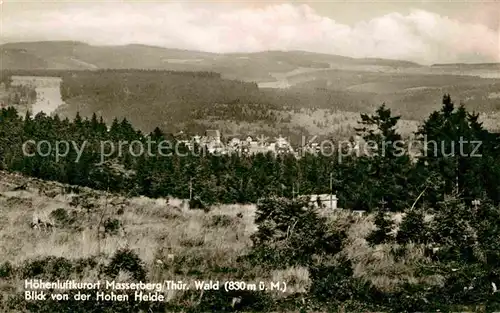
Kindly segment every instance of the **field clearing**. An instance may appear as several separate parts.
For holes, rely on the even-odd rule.
[[[36,89],[37,95],[37,99],[36,103],[32,107],[32,113],[34,116],[40,112],[44,112],[45,114],[50,115],[57,110],[58,107],[64,104],[61,97],[60,89],[57,85],[57,87],[37,87]]]
[[[490,131],[495,132],[500,132],[500,112],[493,112],[489,113],[480,113],[479,117],[479,121],[483,123],[484,127]]]
[[[32,104],[30,109],[32,116],[36,116],[38,113],[42,112],[49,116],[59,108],[64,102],[61,97],[60,86],[62,80],[60,77],[40,76],[18,76],[14,75],[12,78],[12,85],[15,86],[26,85],[33,86],[37,94],[36,102]],[[25,111],[19,113],[24,116]],[[19,108],[25,108],[21,104]]]
[[[291,124],[305,128],[311,135],[318,135],[325,136],[335,134],[340,134],[344,140],[355,134],[354,128],[359,127],[358,121],[360,121],[360,114],[356,112],[342,111],[333,111],[325,109],[318,109],[314,110],[308,109],[303,109],[296,112],[288,112],[291,116]],[[414,120],[400,119],[397,125],[398,132],[404,137],[408,137],[418,130],[419,121]]]
[[[8,244],[1,246],[2,259],[16,264],[20,264],[30,258],[44,256],[59,256],[72,259],[86,257],[102,253],[108,255],[125,246],[138,250],[142,259],[151,264],[156,261],[154,253],[161,248],[180,253],[184,245],[204,246],[218,252],[240,252],[249,246],[248,238],[251,231],[252,215],[255,210],[254,206],[221,206],[208,213],[198,210],[186,210],[157,199],[149,199],[144,197],[126,198],[86,189],[86,196],[98,209],[89,215],[73,204],[79,195],[72,193],[63,194],[61,185],[53,183],[49,191],[46,185],[35,180],[26,190],[16,191],[9,191],[16,183],[6,183],[3,178],[0,187],[0,212],[3,217],[0,237]],[[31,222],[38,219],[56,226],[57,222],[49,213],[59,208],[63,208],[71,215],[78,216],[76,225],[70,229],[55,229],[48,233],[35,230],[30,227]],[[101,217],[105,218],[119,216],[125,232],[105,239],[101,243],[101,250],[98,249],[97,226]],[[227,216],[234,224],[219,228],[214,228],[211,232],[205,231],[213,216]],[[236,214],[245,212],[246,217],[236,224]],[[6,175],[16,181],[18,176]],[[116,214],[120,207],[124,213]],[[42,193],[47,191],[52,197],[47,196]]]

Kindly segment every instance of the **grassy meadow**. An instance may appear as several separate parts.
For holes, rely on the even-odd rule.
[[[255,205],[224,205],[212,207],[210,211],[190,210],[180,199],[151,199],[144,197],[128,198],[80,187],[79,194],[60,183],[46,182],[13,174],[2,172],[0,176],[0,239],[3,244],[0,248],[0,259],[11,267],[10,273],[0,278],[1,298],[0,311],[7,312],[9,299],[23,292],[23,278],[27,278],[25,269],[32,261],[55,257],[75,261],[83,259],[95,259],[95,266],[88,267],[78,273],[70,272],[63,278],[87,281],[99,280],[98,267],[108,265],[114,253],[121,249],[129,248],[139,256],[147,272],[146,281],[151,282],[162,282],[168,280],[190,282],[195,280],[244,281],[248,283],[263,281],[284,281],[288,284],[286,292],[267,292],[272,299],[278,300],[290,296],[305,300],[312,281],[306,267],[294,266],[281,270],[270,270],[247,263],[242,257],[250,252],[252,244],[251,236],[257,229],[254,223]],[[392,290],[405,281],[415,282],[419,279],[414,273],[413,268],[415,264],[428,261],[422,248],[414,246],[407,249],[405,256],[396,260],[389,245],[369,246],[364,238],[374,229],[373,216],[354,217],[346,212],[328,216],[333,225],[345,224],[349,226],[347,243],[343,251],[353,263],[354,275],[372,284],[381,290]],[[204,297],[203,292],[170,290],[164,292],[168,302],[187,309],[196,307]],[[131,274],[122,270],[115,280],[122,281],[133,281]],[[53,228],[38,227],[34,229],[31,224],[38,220],[52,224]],[[427,283],[440,284],[440,277],[427,277]],[[354,224],[348,223],[352,219],[358,219]],[[395,220],[401,220],[401,216],[394,216]]]

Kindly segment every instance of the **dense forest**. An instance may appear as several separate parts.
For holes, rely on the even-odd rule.
[[[333,191],[337,193],[341,207],[356,210],[371,210],[384,200],[390,210],[397,211],[412,204],[418,198],[420,205],[433,205],[449,194],[456,194],[470,202],[475,199],[488,199],[496,203],[500,202],[499,136],[482,128],[475,115],[469,113],[462,107],[455,108],[449,97],[444,96],[442,110],[434,112],[422,125],[419,134],[423,156],[416,160],[407,153],[397,154],[390,144],[385,153],[370,153],[364,156],[337,150],[332,154],[305,154],[298,159],[293,155],[229,155],[217,156],[204,153],[189,153],[185,146],[176,154],[171,146],[170,156],[140,154],[129,146],[122,150],[107,154],[101,152],[103,141],[113,143],[139,141],[146,147],[148,139],[153,142],[152,151],[158,151],[156,145],[165,140],[176,142],[176,137],[164,133],[158,128],[147,135],[135,129],[128,120],[115,119],[108,132],[105,122],[94,114],[91,119],[83,119],[78,115],[73,121],[39,114],[34,117],[28,115],[22,120],[13,108],[2,109],[0,129],[0,168],[17,171],[31,176],[99,189],[158,197],[170,196],[188,198],[190,183],[194,195],[206,203],[240,203],[255,202],[261,197],[271,195],[293,197],[299,194],[330,193],[330,177],[332,177]],[[386,143],[402,140],[395,128],[399,117],[392,116],[390,110],[382,106],[372,115],[361,114],[359,135],[381,147]],[[35,155],[31,157],[23,155],[23,143],[28,140],[47,141],[54,147],[47,156]],[[77,148],[87,142],[77,162],[78,151],[72,145],[66,157],[57,156],[54,150],[58,141],[74,142]],[[472,152],[482,157],[470,157]],[[474,145],[479,140],[481,145]]]
[[[125,118],[142,131],[150,133],[157,125],[163,132],[175,132],[199,133],[216,125],[225,133],[237,136],[257,135],[264,131],[267,136],[286,135],[296,139],[303,135],[326,135],[341,140],[347,134],[322,123],[314,125],[312,119],[305,123],[300,122],[301,117],[295,113],[300,109],[318,110],[322,109],[339,112],[349,115],[353,112],[366,113],[372,112],[382,103],[405,120],[422,120],[439,107],[439,98],[445,91],[453,94],[457,102],[463,103],[468,111],[481,112],[487,116],[491,115],[492,122],[486,124],[490,130],[495,129],[494,123],[498,120],[493,113],[499,110],[497,94],[498,80],[458,75],[386,73],[356,71],[352,70],[332,70],[298,73],[285,79],[292,85],[287,89],[257,87],[257,83],[234,80],[218,73],[189,71],[181,72],[161,70],[108,69],[102,70],[0,70],[0,80],[7,84],[12,75],[62,77],[61,94],[67,104],[57,110],[60,115],[73,119],[78,111],[82,117],[90,118],[95,111],[109,125],[115,117]]]
[[[343,150],[331,155],[307,153],[298,158],[291,155],[212,155],[201,152],[198,146],[193,154],[182,144],[177,152],[167,146],[162,155],[141,154],[135,149],[102,155],[101,142],[152,142],[152,152],[158,147],[154,144],[165,140],[176,143],[177,138],[158,129],[146,135],[134,128],[129,121],[115,119],[109,130],[103,120],[95,114],[89,119],[78,116],[73,121],[39,114],[21,119],[14,108],[2,109],[0,113],[0,169],[49,180],[134,196],[190,198],[190,186],[193,197],[189,208],[203,207],[210,214],[209,204],[258,202],[254,223],[259,227],[250,237],[252,245],[246,253],[229,259],[225,250],[222,261],[200,248],[205,242],[189,242],[182,249],[192,257],[165,264],[161,271],[176,265],[176,274],[201,277],[230,274],[231,279],[249,280],[261,271],[306,271],[310,285],[305,293],[293,293],[285,297],[258,291],[207,291],[193,303],[188,301],[193,294],[188,292],[172,302],[23,301],[22,295],[3,302],[11,309],[25,308],[34,312],[96,312],[185,311],[187,306],[193,312],[222,311],[266,312],[301,308],[301,312],[346,312],[375,311],[390,312],[499,310],[500,302],[496,286],[500,283],[498,239],[500,235],[500,136],[484,129],[477,119],[462,106],[455,107],[449,95],[444,95],[441,110],[434,112],[423,122],[418,132],[422,155],[416,158],[387,144],[385,153],[350,154]],[[65,257],[48,257],[27,261],[15,267],[6,262],[0,265],[0,276],[4,279],[40,277],[44,279],[66,279],[69,274],[96,269],[102,277],[114,279],[122,269],[137,281],[159,272],[157,264],[145,264],[131,249],[119,249],[111,256],[109,263],[99,265],[94,257],[72,260]],[[394,127],[400,118],[382,105],[373,114],[361,114],[356,132],[367,142],[377,143],[371,149],[402,139]],[[327,219],[296,196],[330,192],[330,178],[342,208],[349,210],[370,210],[375,228],[364,226],[363,222],[349,215]],[[164,205],[154,218],[162,223],[180,223],[170,206]],[[236,226],[229,216],[217,215],[204,229],[218,229]],[[125,216],[106,221],[104,229],[116,227]],[[64,148],[63,140],[69,142],[69,154],[57,154],[55,147]],[[56,209],[64,222],[81,228],[80,222],[68,222],[63,209]],[[40,143],[40,153],[35,153],[35,145],[23,145],[30,140]],[[236,298],[243,299],[236,307],[229,304]],[[395,226],[394,215],[402,215],[402,220]],[[224,234],[233,234],[234,229],[228,228]],[[158,229],[169,228],[162,224]]]
[[[372,93],[352,93],[336,90],[318,90],[298,87],[287,90],[268,88],[258,88],[256,83],[225,79],[218,73],[208,72],[181,72],[154,70],[117,70],[72,71],[66,70],[5,70],[0,72],[1,80],[7,83],[12,75],[62,77],[61,91],[62,99],[68,104],[60,111],[64,116],[73,118],[78,111],[80,116],[90,118],[94,112],[103,116],[105,123],[111,123],[114,117],[125,118],[142,131],[149,132],[156,126],[165,132],[176,132],[181,131],[196,132],[201,124],[215,120],[235,124],[244,122],[253,125],[254,132],[260,128],[260,124],[266,125],[269,129],[289,129],[293,132],[294,126],[286,115],[293,110],[299,110],[303,108],[323,108],[334,110],[368,113],[376,108],[371,101]]]

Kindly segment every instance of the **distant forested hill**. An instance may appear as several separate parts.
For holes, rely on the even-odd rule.
[[[453,93],[458,101],[471,111],[481,112],[486,115],[488,125],[500,125],[497,112],[500,112],[500,79],[453,75],[440,75],[424,73],[383,72],[333,69],[301,72],[297,71],[283,78],[289,83],[290,88],[259,88],[259,83],[227,78],[223,74],[211,71],[183,71],[120,69],[69,70],[36,69],[0,70],[0,79],[6,83],[11,75],[62,76],[61,94],[66,104],[57,111],[60,115],[72,118],[78,113],[89,118],[94,113],[101,114],[109,125],[115,119],[127,118],[136,127],[149,133],[157,125],[167,132],[185,131],[199,133],[211,128],[219,128],[224,134],[239,136],[254,134],[299,136],[305,134],[333,135],[342,138],[352,135],[343,130],[352,129],[356,121],[351,118],[353,113],[367,113],[384,103],[403,119],[415,124],[440,106],[439,97],[445,93]],[[280,58],[286,57],[286,53],[269,53],[265,54]],[[318,62],[322,62],[327,56],[318,55]]]
[[[9,43],[0,45],[2,69],[156,69],[182,71],[213,71],[221,73],[224,77],[250,81],[276,81],[270,73],[286,73],[300,68],[319,69],[327,69],[333,66],[379,66],[391,68],[421,67],[418,64],[406,61],[378,59],[358,59],[341,56],[298,51],[269,51],[254,53],[217,54],[213,53],[175,49],[135,44],[119,46],[94,46],[82,42],[68,41],[44,41],[40,42]]]
[[[90,116],[94,113],[101,115],[109,122],[116,118],[126,118],[143,131],[150,131],[157,125],[167,132],[175,132],[180,130],[196,132],[203,131],[217,122],[228,124],[246,125],[246,131],[250,133],[261,133],[265,127],[269,130],[269,135],[276,135],[280,132],[307,132],[291,124],[289,112],[303,108],[326,108],[344,111],[365,112],[372,107],[369,100],[369,94],[361,94],[355,97],[340,91],[320,91],[301,89],[288,90],[260,89],[253,83],[224,79],[219,74],[208,72],[182,72],[127,70],[101,70],[97,71],[68,72],[62,73],[63,80],[61,90],[63,100],[69,104],[58,112],[73,118],[77,111],[83,116]]]
[[[0,45],[2,70],[23,70],[30,75],[60,76],[59,70],[65,72],[77,70],[100,71],[105,69],[122,70],[157,70],[166,71],[213,72],[221,74],[218,79],[224,79],[255,83],[260,87],[274,88],[257,91],[255,86],[234,97],[241,89],[236,88],[223,97],[212,97],[217,91],[209,91],[202,86],[204,80],[196,80],[181,88],[168,92],[175,94],[190,88],[189,94],[197,95],[194,99],[204,111],[211,108],[203,104],[215,102],[273,104],[278,107],[303,108],[317,108],[355,112],[366,112],[383,103],[405,119],[421,120],[440,105],[438,100],[443,93],[451,93],[470,110],[488,113],[500,111],[500,102],[496,94],[500,88],[500,79],[493,79],[499,68],[500,64],[440,64],[425,66],[407,61],[370,58],[358,59],[344,56],[298,51],[267,51],[251,53],[231,53],[223,54],[175,49],[135,44],[119,46],[96,46],[74,41],[43,41],[37,42],[8,43]],[[110,79],[110,73],[106,78],[98,79],[93,88],[86,84],[84,89],[77,92],[73,86],[67,100],[76,108],[69,107],[71,112],[85,107],[103,109],[92,103],[104,96],[88,99],[95,89],[106,88],[98,85]],[[122,114],[129,112],[116,109],[116,101],[124,101],[119,86],[115,86],[116,100],[106,99],[108,108],[102,113],[109,116],[118,111]],[[141,110],[152,98],[151,91],[137,92],[136,86],[127,87],[136,90],[134,97],[141,103]],[[163,74],[156,72],[149,75],[148,82],[161,86]],[[166,100],[165,95],[156,95],[153,102]],[[179,98],[169,100],[169,111]],[[180,101],[186,109],[194,104]],[[91,73],[71,80],[84,80]],[[181,96],[188,101],[191,96]],[[131,83],[122,81],[123,86]],[[275,88],[285,86],[290,89]],[[188,81],[182,78],[179,83]],[[126,105],[133,106],[128,100]],[[231,85],[227,80],[225,86]],[[188,118],[181,114],[183,120]]]
[[[157,70],[6,70],[0,72],[0,80],[7,83],[12,75],[31,76],[54,76],[62,78],[61,95],[66,104],[58,110],[59,114],[73,119],[78,111],[83,116],[90,117],[94,112],[102,116],[109,125],[115,119],[127,118],[139,129],[150,132],[157,125],[167,132],[187,131],[200,133],[209,128],[217,127],[227,134],[234,135],[263,134],[274,136],[281,134],[289,136],[307,134],[307,123],[293,123],[292,115],[303,109],[312,109],[325,108],[332,111],[366,112],[375,106],[370,100],[371,93],[359,93],[354,97],[347,92],[295,88],[290,90],[258,88],[256,83],[225,79],[220,74],[211,72],[180,72]]]

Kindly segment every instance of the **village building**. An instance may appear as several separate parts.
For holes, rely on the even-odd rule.
[[[239,152],[237,153],[254,154],[263,153],[265,154],[270,152],[274,154],[283,153],[294,153],[294,150],[290,143],[284,138],[280,136],[273,142],[264,142],[255,139],[250,136],[248,136],[243,140],[237,137],[232,138],[228,141],[224,142],[222,140],[220,130],[207,130],[204,136],[200,136],[196,135],[191,138],[191,144],[188,146],[192,149],[195,143],[207,149],[208,153],[214,153],[225,154]]]
[[[192,140],[195,142],[193,143],[200,144],[201,140],[201,136],[197,135],[196,135],[192,137]]]
[[[220,143],[221,143],[221,138],[220,131],[218,130],[207,130],[205,134],[205,136],[209,142]]]
[[[280,135],[275,141],[274,150],[277,153],[293,153],[294,151],[291,145],[288,141],[288,140],[284,138]]]
[[[229,146],[234,147],[239,147],[241,144],[241,140],[239,138],[235,137],[236,138],[232,138],[229,142]]]
[[[221,140],[220,130],[208,130],[205,132],[205,136],[193,139],[197,142],[197,144],[206,148],[209,153],[226,153],[224,145]]]
[[[337,199],[336,195],[326,194],[311,194],[313,195],[303,196],[299,197],[302,198],[309,198],[309,204],[314,207],[319,209],[324,208],[322,209],[336,210],[337,208],[337,203],[338,199]]]

